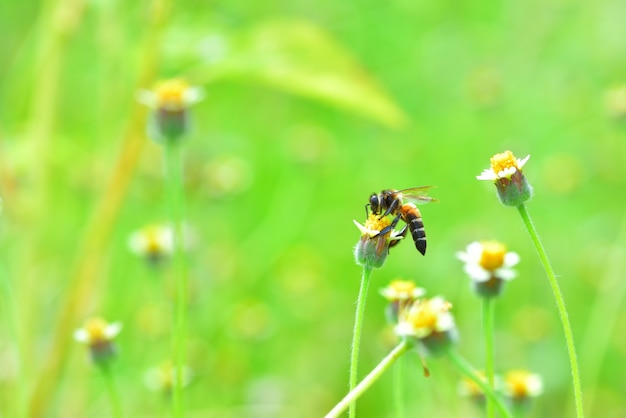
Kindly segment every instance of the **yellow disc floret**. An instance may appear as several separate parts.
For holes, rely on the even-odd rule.
[[[503,266],[507,248],[504,244],[496,241],[488,241],[482,243],[483,249],[479,263],[481,267],[489,271],[493,271]]]
[[[84,326],[84,329],[89,337],[90,343],[93,344],[100,342],[104,342],[110,340],[110,337],[107,332],[107,329],[109,325],[106,321],[101,318],[97,317],[96,318],[92,318],[87,321]]]
[[[492,171],[497,174],[503,173],[503,176],[509,177],[513,174],[519,169],[517,160],[511,151],[508,150],[503,153],[496,154],[490,159]]]
[[[187,104],[187,100],[186,95],[190,87],[188,83],[181,79],[173,79],[160,82],[155,89],[155,93],[157,98],[158,106],[159,107],[175,110],[184,108]]]
[[[517,370],[513,370],[507,373],[504,378],[505,388],[506,394],[512,398],[520,400],[540,395],[542,391],[542,381],[539,375],[530,372],[526,370],[519,369]]]
[[[436,330],[439,318],[439,317],[450,310],[452,306],[448,301],[442,304],[438,303],[434,300],[426,300],[417,302],[409,312],[407,320],[412,325],[414,329],[423,329]]]
[[[371,231],[381,231],[392,223],[389,217],[384,217],[379,219],[379,216],[371,213],[365,223],[365,228]]]
[[[390,283],[389,287],[391,291],[396,297],[396,299],[408,299],[412,297],[416,288],[415,283],[411,281],[401,280],[394,280]]]

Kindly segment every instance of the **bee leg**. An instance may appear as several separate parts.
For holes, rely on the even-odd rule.
[[[405,225],[403,229],[398,233],[397,232],[396,237],[404,237],[406,234],[408,230],[408,225]],[[391,240],[389,244],[389,248],[391,248],[401,242],[401,239],[394,239],[396,240]]]
[[[370,203],[369,205],[369,203],[365,205],[366,216],[366,220],[369,216],[370,210],[369,212]]]
[[[379,216],[379,219],[381,219],[386,216],[395,211],[400,203],[400,200],[398,199],[394,199],[393,202],[389,206],[384,213]]]
[[[383,235],[390,232],[394,229],[401,217],[401,216],[402,215],[398,214],[391,223],[391,224],[384,228],[379,232],[379,235]],[[403,230],[405,234],[406,233],[405,228],[406,230],[406,226]]]

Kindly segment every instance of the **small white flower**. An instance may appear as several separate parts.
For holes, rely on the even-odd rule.
[[[176,370],[177,370],[171,362],[165,362],[158,366],[148,369],[144,375],[144,381],[146,385],[150,390],[157,391],[168,392],[172,390],[176,379]],[[186,366],[183,366],[182,371],[182,386],[185,387],[192,381],[192,373],[190,368]]]
[[[505,178],[508,179],[524,166],[531,156],[529,155],[522,159],[516,159],[510,151],[504,152],[506,153],[498,154],[491,159],[491,166],[489,169],[485,169],[480,175],[476,177],[479,180],[487,180],[494,181]]]
[[[90,346],[110,342],[120,333],[122,326],[120,322],[108,323],[100,318],[93,318],[88,320],[82,328],[76,330],[73,335],[75,340],[79,342]]]
[[[523,400],[529,398],[536,397],[542,394],[543,390],[543,382],[541,376],[538,374],[529,372],[528,370],[511,370],[504,376],[502,384],[502,391],[506,396],[515,400]]]
[[[161,82],[152,90],[147,90],[143,89],[138,91],[136,97],[138,101],[152,109],[162,109],[172,111],[177,111],[185,109],[194,104],[202,100],[204,96],[202,89],[189,86],[184,80],[178,79],[173,79]]]
[[[402,337],[411,336],[418,338],[422,338],[426,337],[434,332],[444,332],[452,330],[455,328],[454,318],[450,312],[452,305],[442,297],[438,296],[431,299],[418,299],[404,314],[395,328],[395,334]]]
[[[400,301],[413,300],[423,296],[426,292],[424,288],[417,287],[412,281],[397,280],[393,280],[387,287],[380,289],[380,294],[388,300],[391,301]]]
[[[464,267],[464,271],[469,275],[471,279],[477,282],[485,282],[494,277],[503,280],[510,280],[516,277],[517,272],[512,268],[519,263],[520,259],[519,255],[514,252],[506,252],[506,248],[503,244],[493,241],[487,242],[473,242],[467,246],[466,251],[460,251],[456,253],[457,258],[465,263]]]
[[[131,234],[128,243],[129,249],[135,254],[139,256],[145,256],[153,258],[159,258],[165,256],[170,256],[173,252],[174,248],[173,237],[173,231],[170,226],[160,225],[151,225]]]

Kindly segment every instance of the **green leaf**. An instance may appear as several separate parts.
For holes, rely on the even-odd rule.
[[[303,21],[273,21],[258,25],[244,32],[228,36],[214,34],[200,42],[197,55],[201,63],[188,72],[187,77],[195,83],[204,84],[230,78],[262,83],[284,91],[324,102],[333,106],[361,114],[392,128],[398,128],[406,124],[408,118],[384,90],[363,68],[356,59],[329,34],[321,28]],[[181,39],[176,43],[181,46]]]

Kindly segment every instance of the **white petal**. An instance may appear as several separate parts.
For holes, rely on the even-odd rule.
[[[508,167],[501,171],[497,173],[497,178],[501,179],[502,178],[510,178],[517,170],[517,168],[512,166],[513,167]]]
[[[158,97],[153,91],[143,89],[136,92],[136,100],[140,103],[145,105],[153,109],[157,107],[158,103]]]
[[[526,163],[529,160],[530,156],[531,155],[527,155],[526,157],[522,159],[518,159],[517,162],[518,167],[521,169]]]
[[[482,257],[483,249],[483,245],[479,242],[476,242],[476,241],[469,244],[466,249],[467,253],[471,255],[474,259],[478,260]]]
[[[536,374],[533,374],[528,377],[527,387],[529,395],[535,397],[539,395],[543,392],[543,384],[542,380],[540,376]]]
[[[121,323],[117,322],[109,324],[104,330],[104,334],[108,339],[112,339],[114,338],[118,335],[122,328],[122,327]]]
[[[498,179],[498,177],[495,172],[491,169],[486,169],[478,176],[476,176],[476,179],[481,180],[489,180],[493,181]]]
[[[128,242],[128,246],[131,251],[132,252],[137,255],[144,255],[146,246],[146,240],[144,234],[138,232],[134,232],[129,238]]]
[[[159,229],[157,241],[162,248],[164,252],[173,253],[174,247],[174,230],[170,227],[163,227]],[[187,242],[185,239],[188,234],[184,233],[187,232],[183,230],[183,241]],[[187,248],[187,245],[184,246]]]
[[[488,281],[492,274],[477,264],[466,264],[464,267],[464,271],[469,275],[472,280],[479,282],[483,282]]]
[[[505,267],[512,267],[518,264],[520,260],[520,256],[517,253],[513,252],[507,252],[505,255],[504,259],[504,263],[503,263]]]
[[[469,262],[469,257],[467,253],[462,251],[458,251],[455,253],[455,257],[461,261],[466,263]]]
[[[478,263],[482,255],[483,250],[483,246],[478,242],[471,242],[466,248],[465,252],[460,251],[456,253],[457,258],[466,263]]]
[[[183,100],[186,105],[191,105],[196,103],[200,101],[204,98],[204,92],[202,89],[195,87],[190,87],[184,92],[184,96]]]
[[[514,279],[517,275],[516,271],[512,269],[504,267],[497,269],[494,273],[495,276],[502,280],[510,280]]]
[[[400,322],[399,324],[395,326],[394,331],[396,335],[402,337],[415,335],[415,331],[413,327],[407,322]]]
[[[425,295],[426,294],[426,290],[425,289],[420,287],[416,287],[413,291],[411,296],[414,298],[418,298]]]
[[[454,320],[453,316],[449,312],[445,312],[445,313],[440,314],[437,319],[436,330],[440,332],[447,331],[453,328],[454,328]]]
[[[82,343],[88,344],[90,342],[90,338],[89,333],[85,330],[81,328],[76,330],[73,335],[74,339],[79,342]]]
[[[359,223],[355,220],[353,220],[354,223],[361,232],[363,235],[367,235],[371,238],[375,237],[376,236],[381,232],[379,231],[374,231],[370,229],[367,228]]]

